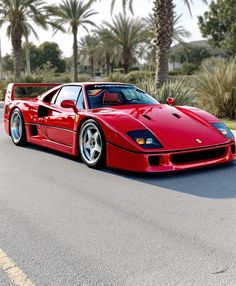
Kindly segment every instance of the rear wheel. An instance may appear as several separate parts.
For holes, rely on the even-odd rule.
[[[83,125],[81,127],[79,134],[79,147],[81,158],[85,164],[89,167],[94,168],[98,168],[104,165],[106,152],[105,149],[105,142],[103,134],[101,128],[96,121],[95,121],[91,119],[86,121],[85,121]]]
[[[15,145],[21,146],[25,144],[26,142],[26,137],[25,126],[23,118],[21,113],[19,109],[15,109],[12,113],[11,115],[10,122],[10,133],[12,140]]]

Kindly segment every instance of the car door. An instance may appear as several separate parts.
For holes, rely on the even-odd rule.
[[[61,107],[61,102],[64,100],[73,100],[77,105],[77,103],[82,95],[82,90],[81,86],[75,85],[68,85],[70,86],[65,86],[61,88],[55,99],[52,100],[55,102],[51,102],[51,110],[48,116],[44,118],[45,130],[47,136],[49,140],[68,146],[73,146],[73,139],[75,120],[75,113],[73,109],[70,109]]]

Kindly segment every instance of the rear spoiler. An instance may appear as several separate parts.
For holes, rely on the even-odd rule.
[[[6,91],[5,97],[5,101],[10,101],[15,99],[14,92],[15,88],[17,87],[21,88],[20,87],[24,88],[31,87],[55,87],[62,84],[52,83],[10,83],[7,88]]]

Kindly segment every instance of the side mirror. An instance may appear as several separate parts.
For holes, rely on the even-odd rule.
[[[61,107],[65,108],[69,108],[73,109],[76,114],[78,112],[78,110],[74,101],[72,100],[63,100],[61,103]]]
[[[171,97],[169,97],[168,99],[167,97],[166,103],[171,106],[173,106],[175,102],[175,99]]]

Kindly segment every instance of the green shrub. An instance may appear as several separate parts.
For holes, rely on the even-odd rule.
[[[140,68],[138,67],[131,67],[129,70],[129,72],[138,71],[140,71]]]
[[[195,64],[189,63],[184,63],[181,68],[180,70],[180,74],[183,75],[191,75],[195,73],[199,68]]]
[[[175,100],[175,104],[178,105],[192,105],[196,102],[193,89],[185,79],[183,78],[172,80],[167,81],[160,89],[156,89],[155,83],[154,79],[149,78],[142,81],[138,84],[139,87],[155,98],[161,103],[165,104],[168,97],[173,97]]]
[[[3,101],[5,98],[6,89],[9,82],[10,81],[4,80],[0,82],[0,101]]]
[[[163,86],[159,89],[157,93],[157,97],[158,101],[162,103],[166,103],[167,97],[171,97],[175,99],[175,105],[193,105],[196,101],[194,93],[194,90],[184,78],[180,78],[180,79],[166,81]]]
[[[78,82],[87,82],[91,81],[91,76],[89,74],[83,73],[84,74],[79,74],[78,77]]]
[[[194,81],[193,81],[196,94],[199,100],[199,103],[201,107],[213,113],[218,116],[223,118],[236,119],[236,58],[227,60],[221,59],[207,60],[209,61],[204,62],[198,74],[194,76]]]
[[[55,74],[55,76],[52,80],[51,82],[56,83],[68,83],[72,82],[72,75],[69,73],[58,73],[60,74]]]
[[[134,71],[132,72],[131,72],[125,75],[125,82],[133,84],[137,84],[143,80],[147,78],[151,78],[154,79],[155,77],[155,72],[139,71]]]
[[[120,73],[124,74],[124,68],[116,68],[112,71],[115,73]]]
[[[138,83],[136,84],[139,88],[147,93],[153,97],[157,99],[158,95],[157,89],[155,83],[155,79],[148,77],[143,79]]]
[[[181,71],[178,69],[174,69],[176,70],[169,71],[169,76],[177,76],[181,74]]]
[[[31,98],[36,97],[46,91],[49,88],[41,87],[18,87],[14,89],[14,94],[15,98]],[[20,79],[19,80],[13,79],[9,80],[12,82],[19,83],[44,83],[45,81],[42,75],[38,75],[34,74],[32,75],[26,75],[24,76]]]
[[[108,81],[113,82],[125,82],[125,75],[121,73],[117,72],[113,73],[111,73],[108,77]]]
[[[115,82],[121,82],[126,83],[137,84],[144,80],[145,79],[150,78],[154,79],[155,77],[155,72],[141,71],[133,71],[126,74],[120,73],[114,72],[116,73],[111,73],[108,78],[108,81]]]

